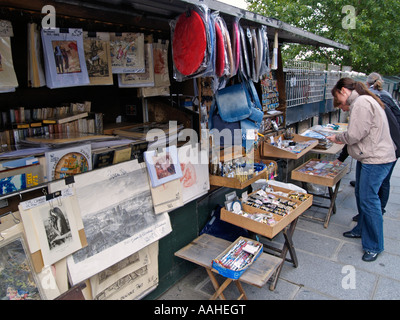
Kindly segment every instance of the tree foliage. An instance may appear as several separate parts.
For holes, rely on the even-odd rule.
[[[249,4],[248,10],[270,17],[275,18],[310,32],[349,46],[350,51],[301,45],[291,45],[283,51],[284,59],[299,59],[338,65],[352,66],[355,71],[367,73],[376,72],[386,75],[400,75],[400,27],[399,23],[400,15],[400,0],[328,0],[324,1],[310,0],[245,0]],[[349,28],[350,11],[341,11],[346,6],[352,6],[355,10],[355,23],[354,28]]]

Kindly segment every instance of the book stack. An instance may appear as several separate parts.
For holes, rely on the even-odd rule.
[[[76,134],[80,133],[99,134],[103,134],[103,115],[100,113],[91,113],[91,102],[86,101],[81,103],[72,103],[52,108],[49,107],[28,109],[23,107],[13,108],[6,112],[1,112],[1,123],[0,142],[3,149],[7,149],[24,141],[28,138],[34,137],[45,136],[52,134]]]

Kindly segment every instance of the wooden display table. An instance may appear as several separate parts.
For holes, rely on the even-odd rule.
[[[238,280],[226,278],[222,285],[219,284],[213,273],[215,272],[212,268],[212,261],[230,246],[231,242],[207,234],[203,234],[194,240],[189,244],[175,253],[176,256],[194,263],[205,268],[216,291],[210,300],[214,300],[219,297],[223,300],[227,300],[226,299],[222,292],[233,282],[235,283],[240,293],[238,300],[243,298],[247,300],[247,297],[240,282],[249,284],[260,288],[264,286],[267,282],[274,274],[282,263],[282,259],[276,257],[265,253],[262,253],[258,258],[243,274]]]
[[[298,266],[297,256],[295,250],[292,240],[299,216],[307,210],[312,205],[313,199],[313,195],[307,195],[308,199],[302,202],[301,201],[291,200],[298,204],[296,209],[284,217],[279,215],[273,214],[274,220],[277,222],[273,225],[268,225],[229,211],[223,208],[221,210],[221,220],[225,221],[248,230],[256,234],[261,235],[269,239],[272,239],[282,231],[285,241],[281,249],[269,246],[269,245],[260,239],[264,246],[264,251],[271,250],[269,251],[277,252],[282,261],[272,282],[270,286],[270,290],[275,290],[276,285],[285,260],[291,262],[295,268]],[[252,214],[263,211],[260,209],[256,209],[245,204],[243,204],[243,211]],[[290,193],[291,191],[287,189],[273,186],[273,191],[280,191],[286,193]],[[286,258],[288,252],[290,255],[290,259]]]
[[[304,215],[303,217],[318,221],[322,221],[324,224],[324,228],[327,228],[332,214],[336,212],[336,208],[335,203],[340,185],[341,179],[345,176],[348,171],[348,165],[343,164],[335,166],[334,169],[328,170],[323,170],[318,168],[323,168],[324,164],[332,164],[332,162],[318,159],[312,159],[291,172],[291,178],[294,180],[301,181],[304,189],[308,191],[307,183],[312,183],[328,187],[329,196],[313,194],[314,196],[330,200],[330,206],[328,207],[313,203],[313,206],[329,209],[325,218],[325,219]],[[324,174],[328,172],[328,175]]]

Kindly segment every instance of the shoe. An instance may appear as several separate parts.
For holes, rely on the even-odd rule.
[[[359,217],[359,214],[355,216],[352,218],[352,220],[357,222]]]
[[[355,187],[355,181],[350,181],[350,185],[353,187]]]
[[[366,251],[363,256],[362,259],[363,261],[370,262],[375,261],[377,259],[378,253],[374,253],[369,251]]]
[[[353,239],[357,238],[361,238],[361,236],[359,235],[354,234],[352,231],[350,231],[343,233],[343,236],[347,238],[355,238]]]

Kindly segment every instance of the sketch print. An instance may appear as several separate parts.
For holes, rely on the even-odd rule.
[[[52,44],[56,66],[57,74],[76,73],[81,73],[81,68],[78,51],[78,46],[76,41],[52,41]]]
[[[144,193],[138,194],[116,205],[87,216],[83,217],[84,228],[89,245],[77,252],[73,255],[75,263],[80,262],[115,245],[128,239],[148,227],[156,223],[158,219],[154,212],[150,191]]]
[[[43,221],[47,237],[48,243],[50,250],[51,250],[72,240],[71,228],[70,228],[68,219],[63,212],[59,207],[55,207],[49,209],[49,215]]]
[[[109,67],[108,62],[107,51],[105,47],[107,45],[106,42],[94,39],[90,39],[92,40],[85,42],[85,53],[89,77],[109,77]]]
[[[148,179],[146,167],[134,161],[128,161],[112,167],[108,167],[76,176],[75,186],[82,215],[82,219],[88,246],[81,249],[68,258],[68,267],[72,282],[75,284],[96,274],[165,236],[172,230],[168,214],[164,215],[155,215]]]
[[[22,237],[17,237],[2,244],[0,248],[0,300],[40,300],[41,298],[38,287],[36,278],[27,255]]]

